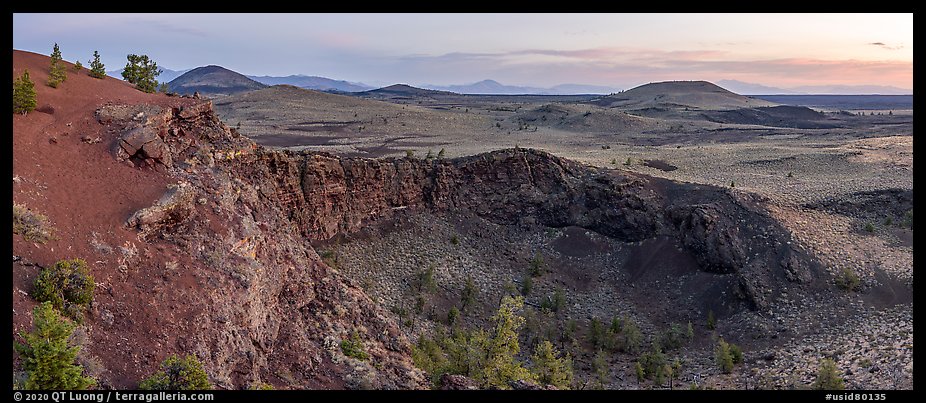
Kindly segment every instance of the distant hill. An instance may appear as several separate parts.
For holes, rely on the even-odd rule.
[[[502,84],[494,80],[488,79],[470,84],[445,86],[429,85],[423,85],[428,89],[448,91],[461,94],[500,95],[562,95],[585,94],[609,94],[618,90],[611,87],[576,84],[562,84],[549,88],[522,86],[515,86]]]
[[[712,83],[704,81],[669,81],[646,84],[615,94],[603,97],[593,102],[600,106],[640,109],[647,108],[666,108],[670,109],[689,108],[697,110],[723,110],[772,106],[777,105],[764,100],[751,98],[731,92]]]
[[[378,97],[424,97],[435,96],[458,95],[452,92],[427,89],[415,87],[405,84],[397,84],[363,92],[359,94],[363,96]]]
[[[195,68],[181,75],[168,83],[170,90],[182,94],[191,94],[198,92],[204,95],[229,95],[268,87],[241,74],[219,66],[211,65],[209,66]]]
[[[375,88],[361,83],[353,83],[342,80],[336,80],[324,77],[299,75],[284,76],[286,77],[268,76],[246,76],[249,78],[261,83],[269,86],[278,85],[290,85],[302,88],[324,91],[359,92],[370,90]]]
[[[191,70],[192,69],[178,70],[173,70],[161,67],[158,68],[162,71],[156,78],[159,83],[165,82],[169,82],[183,74]],[[122,74],[123,69],[118,69],[120,70],[108,71],[106,73],[107,75],[118,79],[122,79]]]

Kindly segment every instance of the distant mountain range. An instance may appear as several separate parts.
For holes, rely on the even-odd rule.
[[[324,91],[360,92],[370,90],[376,88],[362,83],[354,83],[342,80],[336,80],[328,78],[316,76],[294,75],[284,77],[270,76],[246,76],[249,78],[266,85],[290,85],[302,88]]]
[[[832,85],[802,86],[790,88],[779,88],[735,80],[720,80],[716,83],[722,87],[733,92],[744,95],[866,95],[870,94],[885,95],[908,95],[912,94],[912,90],[889,86],[863,85]]]
[[[524,94],[537,95],[562,95],[585,94],[607,94],[619,91],[619,89],[613,87],[589,85],[577,84],[563,84],[548,88],[520,86],[505,85],[493,80],[488,79],[471,84],[443,86],[426,84],[421,85],[422,88],[466,94],[505,95],[520,95]]]

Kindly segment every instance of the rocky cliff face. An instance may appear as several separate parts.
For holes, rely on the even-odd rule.
[[[204,288],[198,294],[195,332],[179,340],[177,349],[196,352],[206,359],[210,374],[221,387],[243,387],[257,378],[288,387],[418,388],[427,385],[422,373],[411,365],[409,343],[390,314],[371,300],[356,286],[322,261],[308,242],[354,231],[401,210],[468,210],[497,223],[512,224],[527,220],[555,227],[578,225],[625,241],[640,241],[659,236],[677,237],[698,259],[703,270],[738,274],[742,299],[760,309],[784,289],[813,283],[821,272],[807,254],[790,243],[790,235],[761,209],[761,200],[724,189],[672,182],[621,171],[596,169],[534,150],[512,149],[449,160],[340,158],[322,153],[283,152],[264,149],[220,123],[208,102],[181,110],[144,107],[107,107],[98,111],[99,120],[120,129],[125,134],[113,145],[115,157],[135,165],[152,165],[183,182],[155,205],[133,215],[126,224],[140,229],[144,238],[170,244],[191,263],[187,269],[205,272]],[[353,332],[359,332],[371,357],[367,362],[344,356],[338,345]]]

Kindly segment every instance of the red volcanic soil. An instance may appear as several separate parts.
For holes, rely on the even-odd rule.
[[[145,304],[124,304],[126,298],[152,299],[151,304],[156,306],[157,302],[152,290],[135,287],[144,281],[125,282],[127,276],[146,276],[145,269],[166,258],[152,252],[137,240],[136,232],[123,227],[125,220],[137,210],[149,206],[164,193],[170,181],[168,177],[151,169],[140,169],[116,161],[111,150],[118,133],[107,132],[95,117],[95,110],[106,104],[153,104],[165,106],[192,104],[195,100],[141,92],[128,83],[109,77],[100,80],[89,76],[86,68],[74,73],[71,63],[66,63],[68,77],[57,89],[47,86],[50,59],[45,55],[13,50],[13,78],[19,77],[27,68],[36,88],[37,109],[27,115],[13,114],[13,200],[48,217],[56,238],[44,244],[31,243],[18,235],[13,236],[13,255],[42,266],[49,266],[62,259],[81,258],[86,260],[98,285],[93,309],[87,319],[91,343],[87,348],[106,362],[122,362],[125,368],[111,368],[115,387],[134,387],[138,379],[151,371],[162,357],[145,357],[145,345],[164,342],[162,335],[141,334],[136,322],[148,320],[149,315],[135,311]],[[28,295],[39,268],[13,262],[13,334],[31,329],[33,301]],[[134,244],[138,246],[138,265],[127,273],[118,271],[119,261],[123,256],[119,247]],[[124,326],[119,332],[125,338],[110,336],[117,332],[94,332],[100,320],[98,309],[102,304],[115,312],[107,313],[109,325]],[[92,144],[80,140],[82,136],[100,140]],[[179,277],[178,281],[183,287],[184,279]]]

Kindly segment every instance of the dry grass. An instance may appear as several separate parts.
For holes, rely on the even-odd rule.
[[[44,243],[50,240],[54,239],[53,230],[46,216],[32,211],[23,205],[13,203],[13,233],[22,235],[24,240],[41,243]]]

